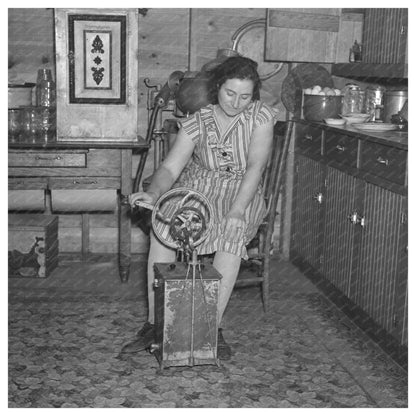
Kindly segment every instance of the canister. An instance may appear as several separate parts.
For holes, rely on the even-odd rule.
[[[383,107],[384,103],[383,99],[385,88],[378,86],[371,86],[366,89],[365,104],[365,112],[371,115],[370,121],[382,121],[383,115]]]
[[[384,95],[384,112],[383,121],[387,123],[391,123],[391,117],[399,112],[402,108],[408,98],[408,90],[387,90]]]
[[[218,365],[217,348],[218,314],[217,310],[219,289],[221,276],[210,264],[204,264],[197,268],[194,279],[188,265],[184,263],[176,262],[172,263],[154,263],[155,277],[154,287],[155,291],[155,343],[150,347],[159,362],[161,368],[176,366]]]

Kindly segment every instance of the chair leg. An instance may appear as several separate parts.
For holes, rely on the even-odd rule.
[[[269,283],[270,261],[270,255],[266,253],[263,259],[263,270],[262,291],[262,296],[264,312],[268,314],[269,308]]]

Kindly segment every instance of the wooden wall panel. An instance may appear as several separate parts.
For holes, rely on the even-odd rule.
[[[192,70],[198,70],[208,61],[215,58],[218,49],[226,48],[230,48],[232,44],[231,38],[235,31],[244,24],[252,20],[265,17],[265,9],[259,8],[233,8],[215,9],[207,8],[205,9],[192,9],[191,22],[190,66]]]
[[[268,18],[266,49],[266,58],[270,60],[277,61],[314,62],[330,63],[335,61],[336,51],[341,9],[325,9],[321,8],[311,9],[304,9],[300,8],[292,9],[280,9],[269,9]]]
[[[8,81],[12,83],[36,82],[37,74],[37,70],[42,67],[45,60],[48,60],[48,66],[55,72],[54,40],[53,9],[31,8],[8,8],[8,58],[9,62]]]
[[[186,72],[188,68],[189,24],[189,9],[159,9],[149,9],[145,15],[139,14],[139,29],[138,27],[139,38],[139,134],[145,137],[148,123],[147,98],[148,90],[144,83],[144,78],[149,78],[150,84],[163,86],[167,81],[171,73],[177,70]],[[163,112],[163,118],[171,118],[171,112]]]

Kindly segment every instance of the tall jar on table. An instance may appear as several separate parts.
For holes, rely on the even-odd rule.
[[[365,92],[356,84],[347,84],[343,90],[343,95],[342,114],[362,113],[364,105]]]
[[[36,104],[40,109],[40,116],[41,120],[40,135],[43,140],[47,141],[52,139],[55,137],[56,129],[56,85],[52,77],[52,70],[47,68],[38,69],[37,83],[36,84]]]

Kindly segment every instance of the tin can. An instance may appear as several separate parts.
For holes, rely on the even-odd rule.
[[[380,86],[373,86],[366,89],[366,102],[365,106],[366,112],[371,115],[369,121],[382,121],[383,117],[384,99],[384,95],[385,89]]]

